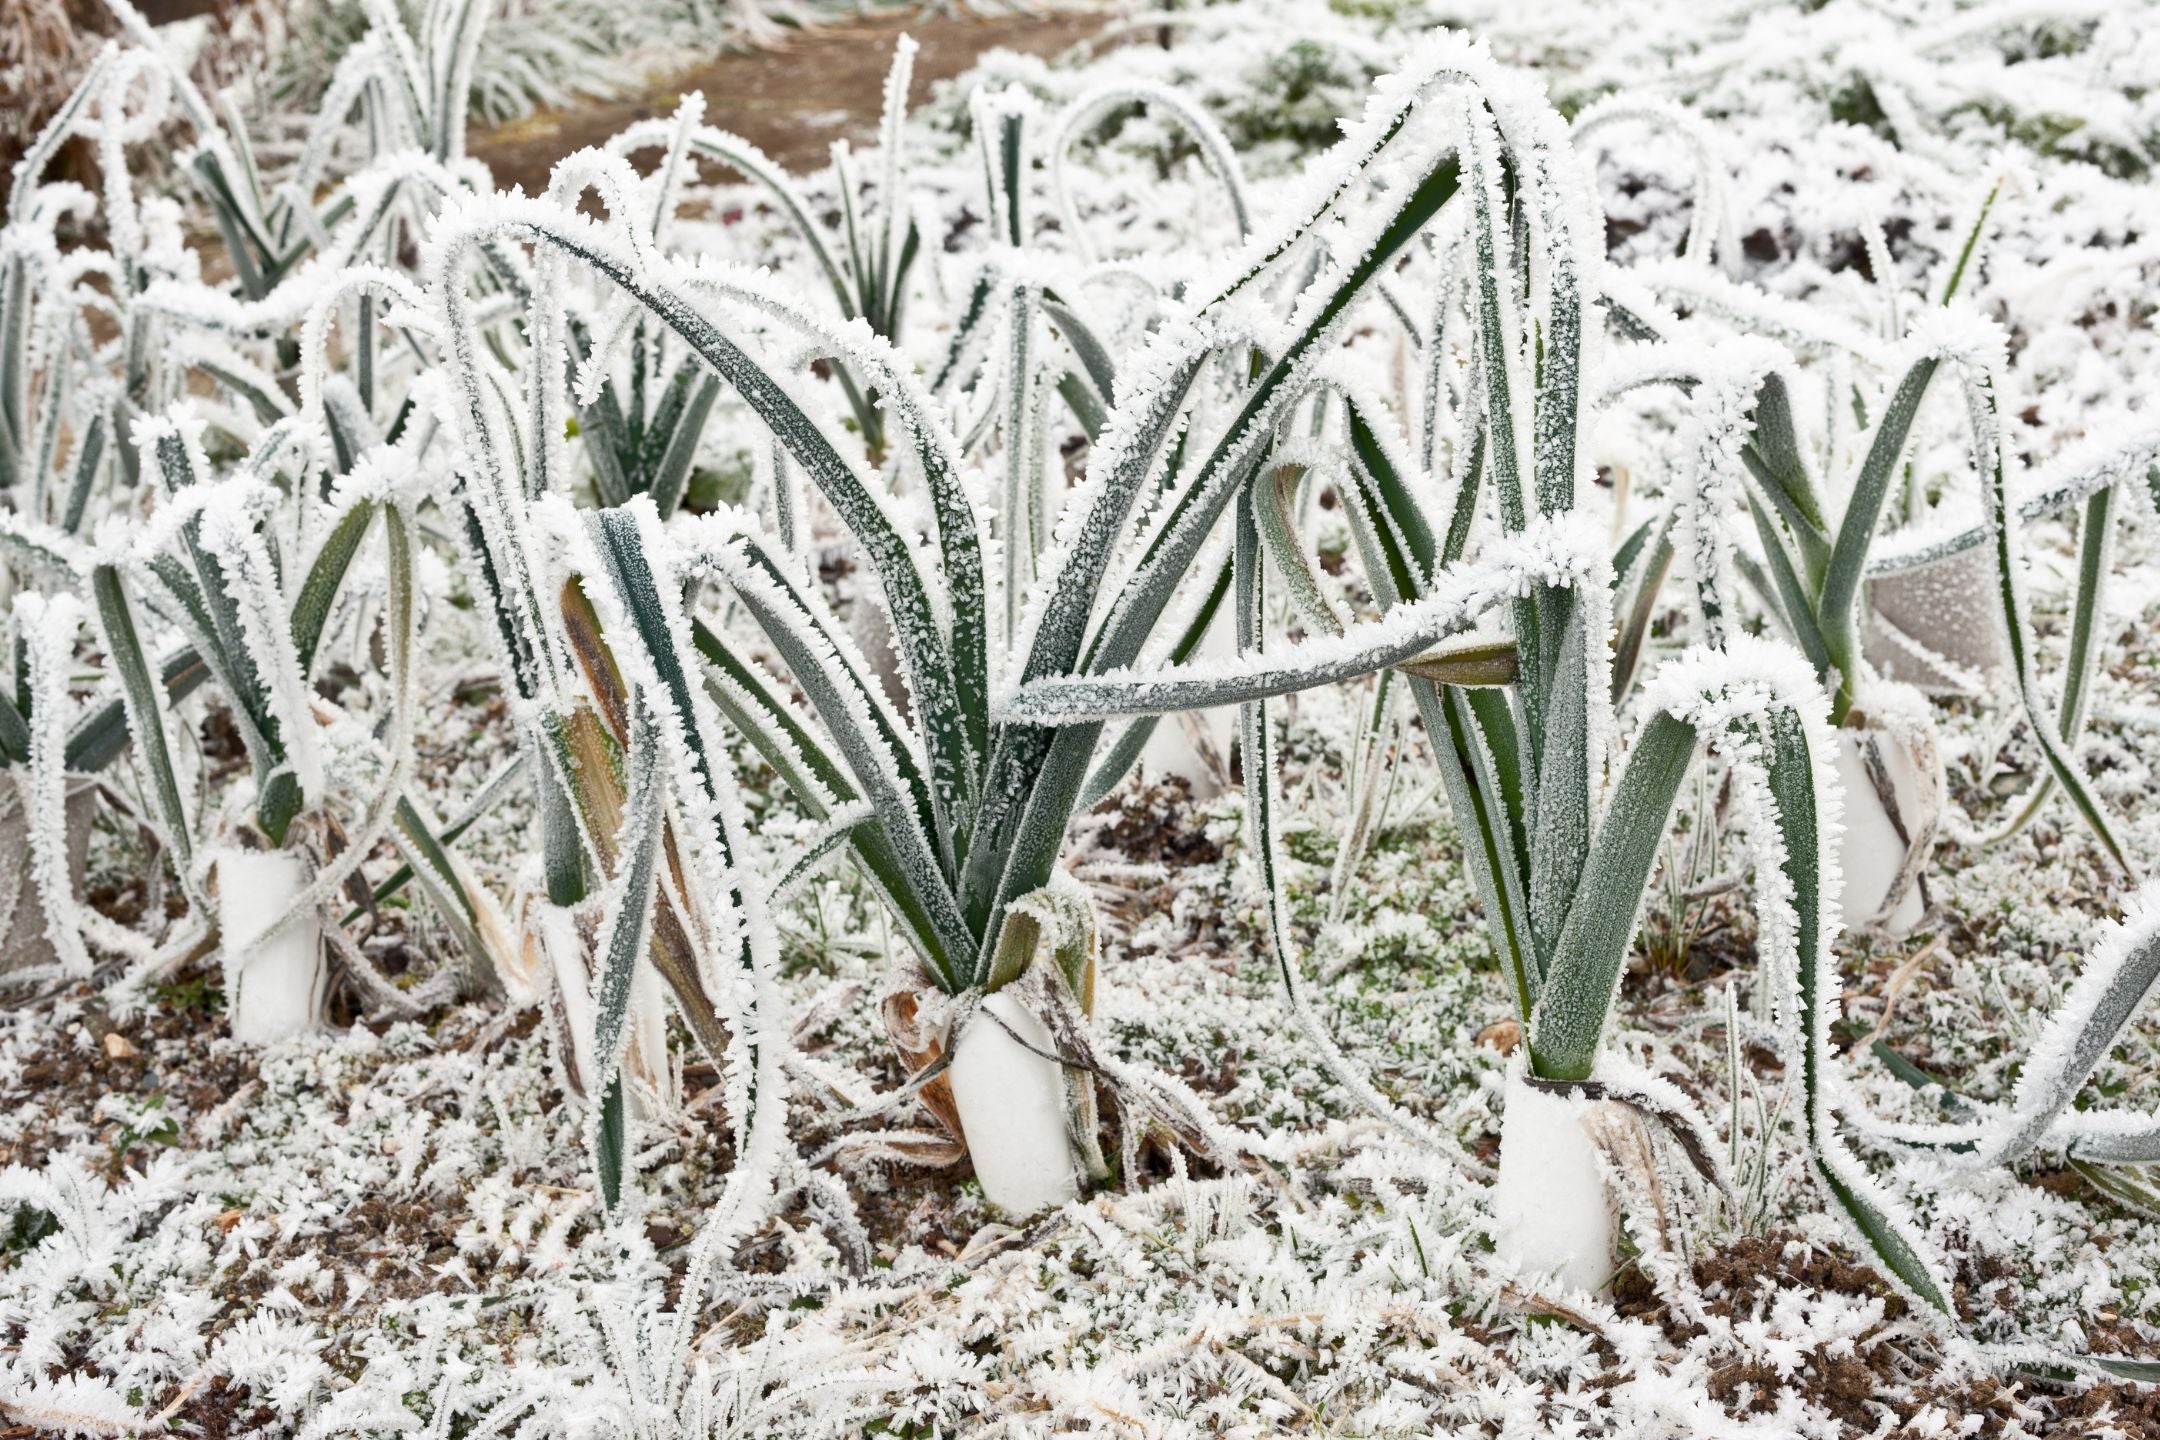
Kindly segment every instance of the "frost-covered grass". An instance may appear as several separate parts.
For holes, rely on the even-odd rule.
[[[903,50],[877,148],[791,178],[684,106],[566,164],[545,197],[500,197],[461,146],[481,13],[448,3],[357,48],[297,151],[267,149],[141,49],[107,53],[70,120],[101,153],[104,191],[18,183],[0,268],[0,431],[11,643],[0,751],[29,820],[0,918],[16,1005],[4,1014],[0,1410],[33,1429],[346,1435],[2147,1433],[2159,1242],[2152,925],[2123,878],[2160,853],[2154,783],[2151,323],[2156,24],[2145,11],[1573,8],[1563,14],[1251,3],[1176,13],[1057,65],[999,57],[913,115]],[[1561,1293],[1493,1248],[1505,1093],[1524,1058],[1548,1080],[1607,1082],[1620,1272],[1594,1295]],[[936,1066],[1016,976],[1065,1060],[1086,1195],[1036,1218],[1000,1215],[973,1181]],[[1879,707],[1916,656],[1944,695],[1895,701],[1947,778],[1921,927],[1839,935],[1830,716]],[[261,963],[216,860],[234,844],[302,855],[317,877],[284,924],[326,933],[327,1029],[263,1047],[228,1038]],[[1941,646],[2012,620],[1998,658],[1883,650],[1857,578],[1958,553],[1995,567]],[[1147,728],[1034,727],[1241,701],[1234,758]],[[173,129],[193,135],[175,194],[131,183],[131,158]],[[79,773],[101,777],[72,843],[64,800]],[[1487,37],[1493,55],[1421,33],[1443,19]]]
[[[1836,1433],[1840,1419],[1871,1429],[1870,1401],[1928,1431],[1927,1411],[2011,1418],[2106,1413],[2137,1434],[2135,1396],[2008,1396],[1909,1320],[1879,1280],[1841,1260],[1847,1244],[1782,1182],[1745,1222],[1713,1209],[1700,1220],[1697,1314],[1650,1298],[1636,1281],[1619,1307],[1585,1304],[1584,1328],[1529,1321],[1479,1257],[1480,1172],[1408,1148],[1332,1093],[1283,1012],[1252,920],[1259,898],[1239,876],[1234,801],[1183,812],[1139,795],[1151,830],[1132,850],[1089,851],[1119,878],[1108,908],[1136,913],[1107,956],[1106,1022],[1127,1057],[1192,1069],[1220,1117],[1262,1136],[1269,1169],[1114,1191],[1011,1236],[950,1180],[862,1179],[872,1264],[858,1281],[808,1212],[790,1205],[718,1290],[704,1341],[720,1434],[854,1433],[862,1422],[1106,1426],[1115,1415],[1167,1427],[1257,1434],[1298,1423],[1345,1434],[1536,1432],[1574,1417],[1592,1433]],[[174,1002],[121,1026],[143,1058],[105,1062],[72,1003],[17,1021],[6,1044],[10,1096],[26,1093],[20,1064],[80,1066],[75,1084],[37,1083],[36,1097],[83,1108],[46,1117],[24,1104],[7,1143],[40,1152],[41,1179],[82,1196],[77,1228],[10,1265],[10,1304],[39,1315],[53,1292],[83,1298],[49,1318],[59,1355],[94,1341],[95,1366],[161,1403],[211,1360],[249,1389],[240,1413],[271,1424],[281,1402],[316,1418],[319,1434],[396,1433],[448,1409],[471,1416],[508,1409],[571,1434],[618,1430],[632,1402],[600,1331],[595,1283],[637,1277],[663,1290],[688,1229],[719,1186],[711,1112],[656,1126],[626,1260],[599,1226],[575,1118],[557,1104],[542,1032],[517,1033],[484,1007],[314,1042],[257,1062]],[[2135,1348],[2159,1301],[2147,1283],[2160,1235],[2093,1196],[2004,1179],[1979,1186],[1907,1167],[1892,1176],[1972,1285],[1974,1317],[1992,1341],[2055,1340],[2072,1324],[2099,1345]],[[1491,1143],[1502,1059],[1469,1038],[1511,1009],[1503,979],[1477,956],[1467,886],[1412,880],[1352,924],[1366,957],[1326,1002],[1343,1042],[1397,1094],[1475,1145]],[[1636,1001],[1642,1058],[1706,1088],[1723,1083],[1721,1041],[1695,1024],[1700,1007],[1649,979]],[[1891,1033],[1932,1044],[1931,1062],[1969,1076],[1954,1038],[2000,1018],[1978,966],[1951,963]],[[1454,837],[1430,809],[1376,839],[1372,877],[1447,876]],[[1132,876],[1161,840],[1214,835],[1223,858],[1182,867],[1176,888]],[[885,1044],[874,1026],[844,1021],[819,1035],[819,1059],[876,1072]],[[876,984],[879,961],[835,956],[796,983],[805,1001],[836,983]],[[161,1086],[176,1143],[128,1141],[129,1117]],[[216,1090],[180,1100],[174,1078],[222,1071],[223,1084],[258,1083],[222,1115]],[[2044,963],[2000,982],[2028,1006],[2046,998]],[[1749,1062],[1774,1111],[1782,1078],[1761,1054]],[[812,1140],[833,1120],[809,1106],[797,1125]],[[1785,1141],[1769,1163],[1788,1178],[1799,1157]],[[1332,857],[1316,847],[1300,880],[1316,881]]]

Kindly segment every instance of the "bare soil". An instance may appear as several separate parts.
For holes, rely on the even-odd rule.
[[[936,15],[913,12],[864,18],[798,32],[764,49],[722,53],[693,69],[654,79],[639,94],[564,110],[552,110],[469,136],[468,151],[489,164],[499,186],[522,185],[529,194],[543,189],[551,166],[569,152],[604,141],[636,121],[671,112],[683,94],[704,92],[707,122],[751,140],[788,170],[803,171],[826,164],[833,139],[862,141],[875,136],[884,79],[900,34],[910,34],[920,46],[914,65],[917,101],[933,83],[958,76],[994,47],[1048,57],[1097,34],[1107,19],[1100,13],[1029,16]]]

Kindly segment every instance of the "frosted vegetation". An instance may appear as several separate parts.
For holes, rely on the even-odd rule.
[[[1775,8],[1712,22],[1665,7],[1227,5],[1125,19],[1056,65],[1000,54],[927,97],[898,42],[870,143],[796,176],[709,120],[700,95],[559,162],[543,193],[499,192],[464,140],[486,73],[583,11],[436,0],[415,16],[383,2],[302,107],[269,118],[199,88],[132,11],[15,172],[0,240],[0,1089],[0,1414],[34,1432],[361,1435],[2139,1434],[2160,1423],[2160,1125],[2150,995],[2160,981],[2152,679],[2160,417],[2151,407],[2160,19],[2135,7]],[[95,190],[52,177],[63,145],[94,155]]]

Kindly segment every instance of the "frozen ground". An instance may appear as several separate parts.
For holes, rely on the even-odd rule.
[[[1177,791],[1128,791],[1080,864],[1118,928],[1105,962],[1103,1020],[1119,1052],[1190,1083],[1243,1148],[1226,1168],[1149,1155],[1143,1177],[1016,1232],[991,1220],[963,1176],[871,1168],[850,1175],[866,1234],[852,1234],[800,1199],[740,1250],[700,1325],[692,1390],[717,1434],[961,1433],[1008,1419],[1018,1432],[1424,1434],[2152,1433],[2153,1399],[2132,1386],[2069,1391],[2003,1382],[1988,1356],[1936,1340],[1818,1212],[1791,1135],[1760,1124],[1785,1106],[1784,1068],[1766,1047],[1747,1050],[1737,1203],[1690,1209],[1692,1269],[1624,1272],[1612,1303],[1548,1306],[1491,1272],[1480,1235],[1504,1039],[1510,1008],[1433,800],[1401,805],[1364,870],[1326,1010],[1351,1051],[1406,1106],[1462,1142],[1457,1158],[1408,1147],[1335,1097],[1284,1014],[1237,853],[1234,798],[1190,806]],[[20,1202],[4,1292],[21,1344],[16,1360],[101,1378],[15,1392],[21,1417],[170,1405],[210,1433],[408,1433],[451,1413],[532,1425],[531,1433],[614,1433],[641,1404],[637,1359],[729,1158],[718,1115],[695,1102],[640,1129],[645,1171],[628,1237],[598,1228],[578,1113],[563,1105],[538,1017],[467,1006],[253,1054],[220,1037],[199,977],[125,1018],[75,1000],[13,1017],[0,1056],[10,1110],[5,1194]],[[1955,1263],[1962,1308],[1988,1344],[2149,1354],[2160,1229],[2061,1169],[1980,1181],[1909,1163],[1887,1173]],[[2050,998],[2083,927],[2028,932],[2005,898],[2091,884],[2087,858],[2058,843],[1957,871],[1948,936],[1888,1017],[1887,1037],[1972,1094],[2003,1089],[2000,1036]],[[806,899],[791,953],[808,1057],[850,1094],[899,1078],[868,1005],[884,967],[876,944],[833,944],[855,906],[838,880]],[[1746,960],[1747,921],[1719,911],[1680,974],[1646,969],[1627,981],[1628,1048],[1719,1109],[1729,1089],[1718,990]],[[1896,955],[1854,957],[1848,1016],[1872,1031]],[[844,1130],[839,1106],[802,1103],[794,1132],[807,1153]],[[1315,893],[1332,845],[1316,823],[1291,844]],[[2135,1093],[2153,1074],[2145,1036],[2115,1078]],[[1906,1107],[1892,1081],[1866,1087],[1888,1114]],[[1334,781],[1316,766],[1309,794],[1322,814]]]
[[[1453,1143],[1420,1147],[1368,1120],[1323,1074],[1284,1007],[1241,840],[1240,798],[1136,781],[1091,818],[1072,867],[1108,921],[1098,1022],[1113,1052],[1190,1087],[1222,1130],[1216,1161],[1151,1146],[1113,1187],[1017,1232],[993,1219],[963,1172],[840,1165],[852,1205],[809,1186],[728,1258],[694,1320],[671,1307],[731,1158],[714,1073],[678,1035],[683,1101],[644,1116],[630,1224],[601,1227],[583,1137],[538,1013],[451,999],[438,921],[399,903],[354,931],[425,1010],[255,1052],[222,1038],[214,964],[119,1007],[83,987],[0,1013],[0,1403],[13,1432],[371,1435],[2160,1435],[2160,1401],[2149,1388],[2018,1374],[2021,1359],[2160,1352],[2160,1217],[2144,1181],[2048,1167],[1978,1176],[1904,1156],[1877,1169],[1951,1260],[1970,1340],[1944,1340],[1862,1263],[1805,1182],[1785,1055],[1749,1023],[1753,924],[1744,890],[1675,898],[1737,863],[1731,835],[1654,893],[1620,1010],[1619,1045],[1693,1094],[1717,1123],[1740,1182],[1730,1198],[1670,1190],[1677,1248],[1638,1254],[1604,1300],[1552,1302],[1495,1270],[1483,1232],[1512,1009],[1429,764],[1405,765],[1337,923],[1329,912],[1356,692],[1302,696],[1289,734],[1292,877],[1324,1017],[1382,1090]],[[1164,77],[1213,109],[1263,177],[1287,175],[1423,25],[1460,23],[1542,77],[1565,114],[1619,87],[1698,106],[1729,190],[1718,259],[1732,274],[1878,329],[1921,294],[1987,186],[2004,184],[2003,228],[1977,297],[2012,333],[2006,406],[2030,465],[2149,412],[2160,210],[2149,172],[2160,130],[2160,16],[2139,6],[1703,7],[1495,3],[1449,7],[1240,5],[1185,12],[1065,63],[991,55],[976,78],[1069,98],[1106,73]],[[1993,849],[1975,845],[2039,765],[2010,703],[1938,704],[1958,823],[1937,856],[1941,914],[1906,942],[1844,945],[1844,1027],[1856,1092],[1882,1118],[1925,1119],[1928,1103],[1870,1058],[1879,1039],[1970,1098],[1994,1099],[2122,891],[2064,807]],[[790,1138],[809,1157],[863,1125],[849,1110],[902,1078],[875,1012],[893,942],[849,874],[831,868],[785,916],[787,971],[802,1056]],[[2143,496],[2122,539],[2088,761],[2140,859],[2158,858],[2155,528]],[[477,618],[428,657],[423,752],[437,814],[453,814],[514,748]],[[1599,140],[1610,254],[1652,264],[1685,242],[1696,160],[1671,133],[1619,125]],[[1202,245],[1222,218],[1203,205],[1134,204],[1142,182],[1203,183],[1162,133],[1136,123],[1086,159],[1116,173],[1089,231]],[[1590,458],[1653,494],[1672,448],[1672,414],[1649,402],[1608,415]],[[722,187],[677,242],[734,254],[776,254],[778,223]],[[2075,544],[2055,522],[2032,535],[2043,665],[2058,669]],[[2160,1030],[2147,1020],[2096,1079],[2113,1104],[2151,1108]],[[146,900],[132,841],[99,834],[92,902],[131,922]],[[527,822],[506,804],[460,844],[499,891],[519,877]],[[974,224],[967,152],[931,183],[951,236]],[[924,145],[948,144],[964,111],[948,90],[919,119]],[[1947,422],[1919,450],[1921,470],[1955,468],[1960,439]],[[758,822],[778,834],[801,822],[764,796]],[[1742,1017],[1741,1073],[1728,1067],[1728,1014]]]

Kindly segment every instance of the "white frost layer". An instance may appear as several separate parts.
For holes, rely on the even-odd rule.
[[[1078,1196],[1076,1168],[1067,1134],[1064,1079],[1051,1037],[1043,1023],[1009,993],[986,996],[973,1022],[966,1027],[947,1075],[978,1180],[991,1203],[1014,1216],[1029,1216]]]
[[[1519,1060],[1510,1070],[1502,1124],[1499,1173],[1493,1195],[1493,1237],[1498,1258],[1527,1279],[1550,1277],[1570,1289],[1594,1294],[1607,1284],[1615,1271],[1616,1219],[1594,1142],[1582,1122],[1593,1102],[1577,1092],[1562,1094],[1530,1085],[1525,1064]]]
[[[319,918],[303,917],[264,938],[309,886],[309,867],[302,856],[283,851],[263,852],[229,849],[217,859],[220,923],[224,941],[226,987],[231,1034],[244,1043],[269,1044],[313,1031],[320,1023],[326,980]]]

